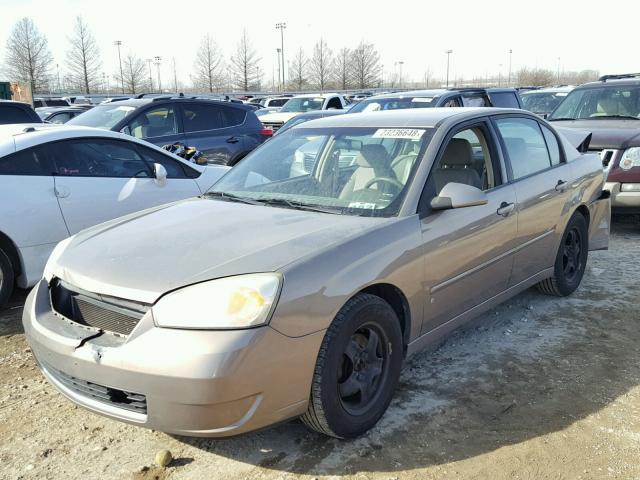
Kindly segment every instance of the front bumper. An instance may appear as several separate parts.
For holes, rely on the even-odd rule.
[[[611,206],[613,211],[619,213],[640,213],[640,192],[621,192],[621,182],[606,182],[603,190],[609,190],[611,193]]]
[[[205,331],[158,328],[154,326],[149,312],[127,339],[105,333],[101,334],[59,317],[51,310],[48,284],[43,280],[31,292],[24,307],[23,322],[27,340],[45,376],[62,393],[74,402],[97,413],[126,422],[170,433],[191,436],[230,436],[264,427],[300,415],[306,410],[314,365],[325,332],[319,332],[299,338],[286,337],[268,326],[253,329],[229,331]],[[69,383],[61,382],[59,372],[66,378],[70,377],[118,391],[133,392],[146,396],[146,412],[135,412],[84,394],[81,389],[69,388]]]

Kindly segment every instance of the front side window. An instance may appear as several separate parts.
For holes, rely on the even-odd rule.
[[[105,139],[83,139],[64,141],[50,144],[50,151],[53,157],[58,175],[67,176],[130,178],[136,177],[145,178],[153,177],[150,167],[137,152],[133,146],[121,141]]]
[[[502,137],[510,162],[514,180],[522,178],[550,168],[551,162],[544,137],[538,122],[534,120],[526,118],[501,118],[496,121],[496,126]]]
[[[601,86],[603,87],[586,88],[573,90],[550,116],[548,120],[575,119],[590,119],[618,117],[625,118],[640,119],[640,86]]]
[[[472,127],[456,133],[447,143],[442,154],[433,168],[431,176],[432,188],[435,193],[433,196],[437,196],[447,183],[460,183],[472,186],[485,191],[489,190],[500,184],[500,175],[494,168],[488,143],[482,127]]]
[[[315,110],[321,110],[323,106],[324,102],[324,98],[318,97],[299,97],[297,98],[292,98],[281,108],[280,112],[305,112]]]
[[[186,166],[185,166],[178,161],[169,157],[168,155],[157,152],[149,148],[138,146],[138,149],[148,163],[152,164],[157,163],[163,165],[167,172],[167,178],[194,178],[199,176],[199,172]]]
[[[184,104],[182,108],[184,129],[185,133],[203,131],[222,128],[224,126],[220,107],[216,105],[200,104],[193,103],[195,104]]]
[[[99,105],[71,119],[67,123],[71,125],[78,125],[105,129],[109,130],[135,110],[134,106],[120,105],[116,104]]]
[[[445,103],[441,106],[444,107],[460,107],[462,106],[458,98],[457,97],[453,97],[444,102]]]
[[[149,138],[178,134],[177,121],[173,107],[167,106],[161,106],[146,111],[137,116],[129,125],[131,133],[134,137],[142,139]]]
[[[258,150],[248,156],[225,175],[207,195],[228,200],[233,199],[287,208],[318,209],[331,213],[370,216],[391,216],[397,213],[417,166],[420,155],[432,137],[433,129],[405,128],[344,128],[309,129],[305,128],[293,129],[274,138]]]

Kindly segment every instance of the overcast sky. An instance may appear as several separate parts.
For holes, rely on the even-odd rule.
[[[322,36],[334,51],[344,46],[353,47],[362,39],[375,44],[380,54],[386,79],[398,61],[403,61],[404,80],[421,80],[428,68],[432,77],[443,77],[446,69],[446,49],[452,49],[451,77],[469,77],[498,73],[501,63],[503,76],[508,73],[509,49],[513,50],[512,68],[515,73],[521,66],[541,67],[556,70],[559,56],[562,70],[596,69],[603,73],[640,72],[639,57],[635,47],[639,44],[637,20],[640,16],[640,0],[610,0],[598,3],[597,9],[591,2],[574,0],[480,1],[463,0],[435,2],[417,1],[372,2],[356,0],[346,1],[326,0],[311,2],[285,0],[228,2],[189,0],[166,2],[139,0],[0,0],[0,63],[4,62],[6,39],[15,22],[25,16],[31,17],[48,39],[51,52],[63,72],[69,35],[78,14],[84,18],[99,43],[104,71],[113,76],[117,68],[117,51],[113,40],[122,40],[123,55],[132,52],[144,59],[158,55],[163,58],[162,70],[163,84],[172,77],[172,57],[176,60],[179,79],[187,83],[200,38],[207,32],[213,36],[227,58],[233,51],[244,27],[261,59],[266,83],[271,82],[272,71],[277,71],[276,49],[280,44],[280,34],[275,28],[276,22],[286,22],[284,46],[287,59],[301,45],[310,56],[315,42]]]

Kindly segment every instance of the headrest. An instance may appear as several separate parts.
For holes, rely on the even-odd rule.
[[[362,167],[377,168],[388,166],[389,162],[388,154],[386,149],[384,146],[377,144],[372,144],[368,145],[364,145],[361,150],[360,154],[357,158],[357,164]]]
[[[473,164],[473,154],[471,144],[466,139],[456,138],[452,138],[446,148],[441,161],[441,166],[467,166]]]

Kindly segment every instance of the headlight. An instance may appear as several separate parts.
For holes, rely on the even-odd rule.
[[[619,166],[624,170],[628,170],[634,167],[640,166],[640,147],[634,147],[626,150],[623,155],[620,161]]]
[[[71,241],[73,237],[68,237],[57,244],[54,248],[45,266],[43,276],[46,281],[50,282],[53,275],[53,270],[58,260],[68,245]]]
[[[161,298],[152,309],[153,317],[157,326],[172,328],[197,329],[234,329],[252,327],[265,324],[274,305],[280,288],[281,275],[273,273],[262,273],[234,276],[200,283],[174,291]]]

